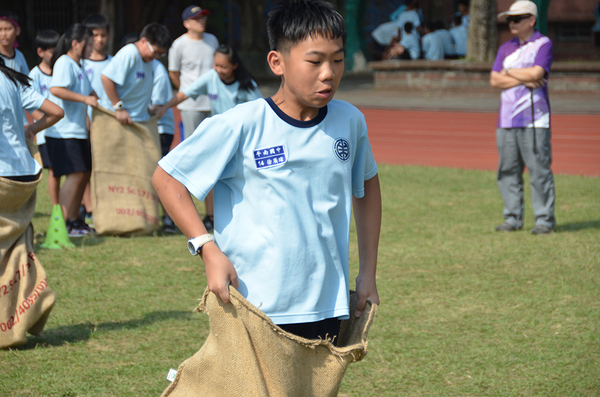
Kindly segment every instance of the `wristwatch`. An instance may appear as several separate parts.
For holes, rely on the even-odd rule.
[[[195,256],[199,254],[200,249],[206,244],[210,242],[214,242],[216,240],[215,239],[214,235],[210,234],[206,234],[204,235],[190,239],[188,242],[188,248],[191,254]]]
[[[113,104],[113,108],[116,112],[116,110],[120,110],[123,109],[123,103],[124,102],[121,101],[117,102],[114,106]]]

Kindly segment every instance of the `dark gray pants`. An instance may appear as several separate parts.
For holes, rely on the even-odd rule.
[[[530,175],[530,181],[533,211],[537,225],[544,225],[554,229],[556,223],[554,215],[555,195],[555,189],[553,175],[550,168],[552,160],[551,149],[551,132],[547,128],[535,128],[535,143],[537,154],[533,152],[534,140],[532,128],[515,128],[509,129],[497,128],[497,143],[499,154],[499,165],[497,179],[498,185],[505,204],[504,211],[504,219],[513,226],[522,227],[524,214],[523,185],[523,175],[524,165],[528,168]]]

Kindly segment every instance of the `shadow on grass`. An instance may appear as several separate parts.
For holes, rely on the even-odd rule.
[[[83,237],[69,237],[70,241],[78,248],[86,246],[93,246],[101,244],[105,242],[106,237],[93,236],[87,236]],[[36,251],[46,249],[40,245],[43,244],[45,240],[45,235],[40,234],[36,236],[37,243],[35,249]]]
[[[51,214],[49,213],[34,212],[33,218],[50,218]]]
[[[600,229],[600,220],[593,220],[589,221],[581,222],[576,222],[563,224],[559,224],[555,227],[557,232],[570,232],[583,230],[590,229]]]
[[[98,324],[86,323],[60,327],[52,329],[46,329],[38,336],[29,336],[26,344],[15,348],[21,350],[29,350],[38,347],[56,347],[88,340],[93,333],[105,331],[116,331],[134,329],[150,325],[159,322],[171,320],[190,320],[193,313],[186,311],[157,311],[145,314],[142,318],[119,322],[107,322]]]

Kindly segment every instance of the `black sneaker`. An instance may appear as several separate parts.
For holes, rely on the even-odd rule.
[[[208,232],[211,233],[214,231],[214,220],[213,216],[207,214],[203,220],[203,223]]]
[[[95,230],[89,226],[79,219],[71,221],[71,220],[66,221],[66,225],[69,237],[83,237],[95,233]]]
[[[521,230],[523,228],[511,224],[507,222],[506,222],[502,224],[498,226],[497,226],[495,230],[499,232],[509,232]]]
[[[166,215],[163,219],[163,224],[162,229],[161,229],[164,234],[177,234],[178,230],[172,219],[168,216],[170,215]]]
[[[537,225],[532,229],[531,233],[535,235],[544,235],[551,234],[554,230],[551,228],[547,226],[543,225]]]

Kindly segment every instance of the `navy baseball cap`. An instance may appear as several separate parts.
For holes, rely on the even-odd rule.
[[[209,15],[209,11],[204,9],[196,5],[193,5],[189,6],[183,11],[182,16],[183,21],[190,19],[195,18],[201,15]]]

